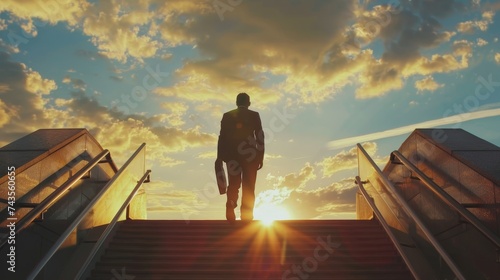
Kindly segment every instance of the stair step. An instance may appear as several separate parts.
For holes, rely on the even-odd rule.
[[[124,273],[136,279],[210,279],[344,279],[348,280],[375,279],[413,279],[402,259],[378,222],[370,220],[349,220],[327,221],[322,220],[282,221],[275,222],[271,227],[265,227],[259,221],[250,222],[236,221],[233,225],[223,221],[186,221],[135,220],[122,222],[110,243],[94,268],[90,280],[121,278]]]

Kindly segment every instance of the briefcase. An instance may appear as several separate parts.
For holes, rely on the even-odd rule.
[[[227,190],[227,181],[225,171],[223,165],[223,161],[221,160],[215,162],[215,172],[218,188],[221,195],[225,194]]]

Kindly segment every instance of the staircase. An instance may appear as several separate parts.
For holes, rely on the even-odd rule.
[[[270,226],[265,226],[257,221],[250,222],[236,221],[233,225],[223,221],[177,221],[129,220],[122,222],[108,247],[94,268],[90,279],[96,280],[125,279],[133,280],[146,279],[234,279],[288,279],[292,280],[305,279],[341,279],[345,280],[372,279],[414,279],[377,220],[293,220],[276,222]]]

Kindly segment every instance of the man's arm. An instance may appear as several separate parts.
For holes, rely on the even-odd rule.
[[[227,161],[227,153],[226,149],[227,145],[227,129],[225,123],[226,125],[226,115],[224,114],[222,119],[221,122],[221,128],[220,133],[218,138],[217,151],[217,160]]]
[[[260,117],[260,116],[257,112],[257,124],[255,132],[257,147],[257,153],[258,165],[259,163],[258,169],[261,169],[263,166],[263,161],[265,149],[265,138]]]

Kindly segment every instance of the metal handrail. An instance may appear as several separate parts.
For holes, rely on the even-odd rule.
[[[88,256],[86,260],[81,267],[78,273],[75,277],[75,279],[81,279],[81,278],[92,261],[92,260],[112,230],[122,214],[127,208],[141,186],[145,182],[149,181],[149,177],[152,170],[147,170],[146,172],[138,182],[130,194],[124,202],[120,208],[117,213],[111,221],[106,227],[104,231],[101,235],[99,239],[95,244],[91,252]]]
[[[450,206],[460,214],[464,218],[483,234],[487,239],[497,246],[497,248],[500,248],[500,238],[496,235],[490,230],[475,216],[471,212],[467,210],[450,195],[440,187],[434,182],[412,163],[398,151],[393,151],[392,154],[398,158],[403,164],[406,167],[416,174],[419,179],[432,191],[442,200]]]
[[[414,268],[410,260],[404,251],[401,245],[390,228],[387,222],[372,199],[369,195],[364,187],[362,182],[359,176],[356,176],[355,179],[362,194],[365,199],[372,209],[375,215],[381,224],[399,253],[412,274],[417,280],[420,279],[415,267]]]
[[[90,202],[61,235],[45,255],[38,263],[35,267],[30,274],[27,279],[31,280],[34,279],[43,268],[66,240],[90,211],[91,211],[93,207],[107,191],[120,176],[126,170],[130,164],[146,145],[147,144],[143,143],[115,175],[101,190]]]
[[[358,142],[357,146],[358,148],[369,162],[387,189],[391,192],[393,197],[395,198],[402,208],[413,220],[419,227],[427,238],[431,244],[441,257],[447,264],[452,271],[459,280],[465,280],[465,277],[458,267],[440,244],[418,216],[410,207],[405,200],[397,191],[394,187],[392,183],[384,176],[382,172],[367,153],[362,146]]]
[[[42,213],[45,211],[59,200],[67,190],[68,190],[86,174],[93,168],[105,157],[109,156],[109,151],[105,149],[95,157],[69,179],[48,196],[34,208],[16,223],[16,234],[18,234],[32,222]],[[0,249],[6,244],[8,240],[4,239],[0,245]]]

